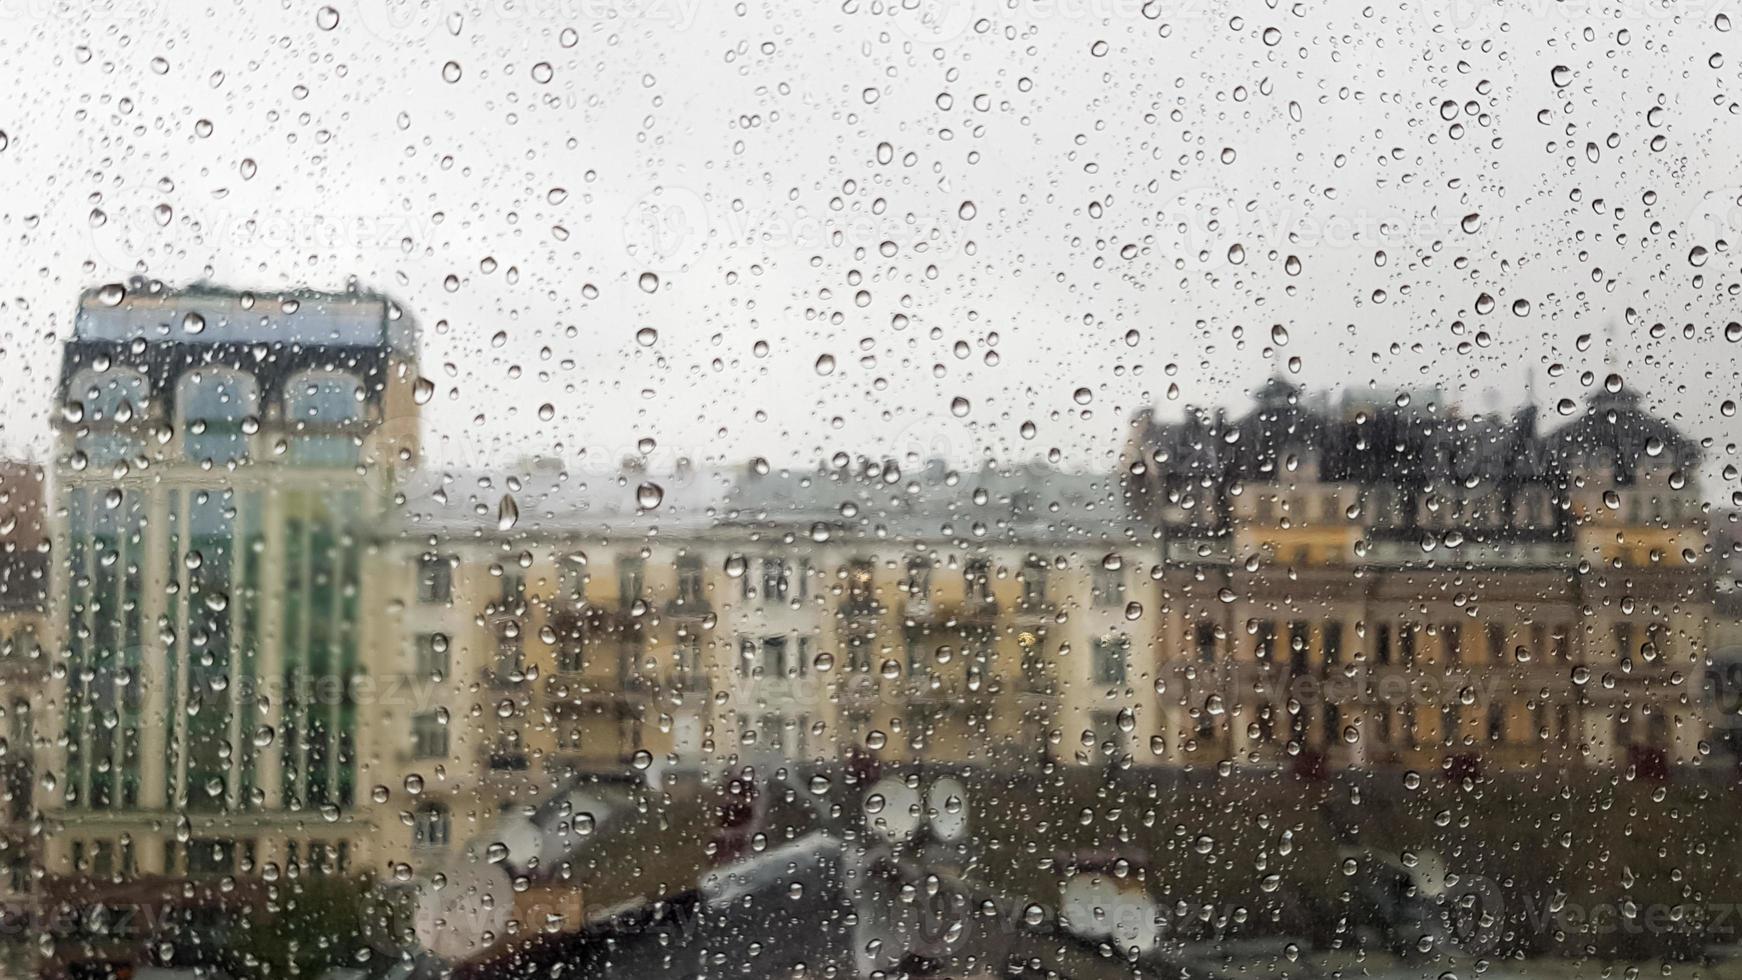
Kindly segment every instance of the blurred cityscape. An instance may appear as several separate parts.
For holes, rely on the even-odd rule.
[[[449,962],[545,964],[535,949],[823,832],[848,842],[883,839],[1017,910],[1009,928],[1056,926],[1040,943],[1129,969],[1151,957],[1190,958],[1198,941],[1257,943],[1255,956],[1442,956],[1713,956],[1737,941],[1715,912],[1742,898],[1742,866],[1726,839],[1737,802],[1742,663],[1738,523],[1698,486],[1700,451],[1617,374],[1594,379],[1585,403],[1475,414],[1430,391],[1378,402],[1271,381],[1243,407],[1130,418],[1123,459],[1105,472],[840,454],[804,468],[744,465],[584,473],[555,458],[476,470],[427,462],[416,323],[392,298],[369,292],[266,294],[135,281],[86,291],[62,354],[53,459],[0,467],[0,676],[5,722],[1,956],[15,972],[85,977],[202,963],[239,975],[379,976],[433,951]],[[1678,908],[1650,931],[1566,924],[1573,904]],[[1402,908],[1473,889],[1493,893],[1432,927]],[[925,973],[913,951],[859,951],[856,969]],[[945,929],[927,956],[993,958]]]

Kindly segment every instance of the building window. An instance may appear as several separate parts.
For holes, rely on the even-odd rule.
[[[68,393],[81,423],[77,446],[90,465],[108,465],[141,453],[145,444],[140,423],[149,415],[149,386],[143,374],[133,370],[113,368],[103,372],[87,369],[81,372],[68,387]]]
[[[441,678],[446,676],[450,669],[450,656],[449,639],[446,634],[437,632],[419,633],[415,640],[415,654],[414,672],[421,678]]]
[[[1506,656],[1506,632],[1504,626],[1498,623],[1488,623],[1485,629],[1489,660],[1493,664],[1501,664],[1505,662]]]
[[[675,667],[686,681],[693,683],[700,680],[704,670],[701,637],[693,632],[678,636],[674,650]]]
[[[508,620],[498,624],[496,632],[496,650],[493,670],[498,680],[518,680],[524,670],[524,639],[519,622],[514,620]]]
[[[1047,600],[1047,580],[1049,568],[1044,560],[1037,558],[1031,558],[1025,562],[1022,575],[1022,603],[1033,610],[1043,607]]]
[[[1094,677],[1096,682],[1106,684],[1120,684],[1126,681],[1128,668],[1129,638],[1121,634],[1116,636],[1097,638],[1093,645],[1093,659]]]
[[[575,604],[583,603],[586,598],[588,577],[586,557],[577,551],[566,556],[558,573],[559,588],[562,597]]]
[[[790,585],[788,563],[782,558],[765,558],[762,562],[762,596],[765,601],[782,601],[787,598]]]
[[[931,593],[931,582],[932,564],[929,560],[921,558],[911,558],[907,560],[904,590],[911,599],[918,601],[929,600]]]
[[[1275,621],[1267,619],[1255,621],[1253,628],[1254,632],[1254,653],[1257,660],[1264,663],[1274,662],[1274,648],[1277,634]]]
[[[1307,623],[1303,621],[1291,621],[1288,626],[1289,638],[1289,654],[1290,670],[1296,674],[1304,674],[1308,672],[1310,648],[1310,631]]]
[[[1620,658],[1627,659],[1631,658],[1635,652],[1633,623],[1627,622],[1618,622],[1613,625],[1614,642],[1617,654]]]
[[[1666,662],[1671,655],[1670,644],[1671,632],[1667,623],[1655,622],[1646,627],[1644,642],[1640,650],[1643,659],[1649,662]]]
[[[973,559],[964,565],[964,590],[967,600],[971,603],[989,603],[994,599],[991,581],[991,564],[985,559]]]
[[[1327,669],[1341,665],[1342,659],[1343,633],[1344,628],[1342,620],[1331,619],[1325,621],[1323,625],[1324,660]]]
[[[1458,664],[1462,661],[1461,638],[1461,628],[1459,623],[1452,621],[1441,624],[1440,631],[1445,659],[1448,664]]]
[[[686,609],[694,610],[704,608],[706,604],[704,589],[704,572],[701,559],[699,555],[686,554],[678,558],[676,569],[677,575],[677,583],[676,598],[679,605]]]
[[[625,608],[642,599],[645,589],[645,561],[638,557],[619,559],[617,565],[619,592],[619,603]]]
[[[870,559],[856,558],[850,561],[846,571],[846,581],[847,599],[850,606],[856,609],[867,609],[874,604],[874,583],[873,565]]]
[[[419,559],[417,590],[418,602],[425,604],[449,603],[452,598],[453,570],[456,560],[451,556],[427,555]]]
[[[208,839],[194,838],[187,843],[187,874],[192,875],[229,875],[235,870],[236,845],[234,841],[222,839]]]
[[[556,670],[565,673],[576,673],[584,671],[586,667],[587,639],[578,623],[559,638],[556,653]]]
[[[1461,735],[1462,720],[1460,708],[1456,705],[1446,705],[1441,710],[1442,743],[1446,745],[1456,745]]]
[[[354,466],[358,462],[360,446],[357,429],[363,415],[363,388],[356,378],[344,373],[305,373],[287,384],[285,396],[285,421],[292,431],[288,444],[288,456],[293,463],[309,466]]]
[[[517,608],[522,602],[525,592],[525,576],[521,572],[504,570],[500,577],[500,582],[498,604],[498,609],[509,610]]]
[[[781,678],[787,676],[789,668],[787,653],[788,647],[786,636],[767,637],[762,640],[761,665],[764,678]]]
[[[415,847],[426,849],[442,848],[449,844],[451,836],[451,818],[446,806],[439,804],[424,804],[419,807],[414,816],[413,827],[413,842]]]
[[[1092,723],[1095,741],[1094,752],[1109,761],[1116,761],[1126,753],[1127,737],[1120,725],[1118,710],[1098,709],[1092,715]]]
[[[1203,621],[1195,624],[1194,631],[1194,645],[1197,652],[1198,661],[1203,664],[1211,664],[1215,662],[1217,642],[1217,629],[1214,623]]]
[[[1094,604],[1101,607],[1111,607],[1122,603],[1124,588],[1124,572],[1122,560],[1116,555],[1108,555],[1094,568],[1092,588]]]
[[[258,391],[255,379],[238,371],[219,368],[197,368],[183,377],[178,387],[178,402],[184,453],[189,460],[221,465],[242,461],[248,457],[245,420],[258,416]]]
[[[426,712],[415,715],[412,720],[412,747],[414,757],[420,759],[435,759],[446,758],[449,754],[448,729],[437,712]]]

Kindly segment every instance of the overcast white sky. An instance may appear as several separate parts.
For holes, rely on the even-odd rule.
[[[1475,409],[1519,401],[1530,378],[1540,405],[1583,396],[1580,371],[1603,373],[1605,356],[1685,429],[1712,440],[1711,493],[1736,426],[1718,407],[1737,394],[1738,352],[1723,325],[1742,316],[1735,242],[1742,242],[1742,35],[1729,29],[1730,0],[1686,3],[1528,0],[1499,7],[1481,0],[956,0],[910,11],[879,0],[516,0],[338,0],[336,27],[320,4],[144,0],[88,11],[71,0],[0,0],[0,198],[4,375],[12,401],[0,420],[0,445],[41,452],[58,353],[79,288],[141,271],[178,285],[203,277],[238,286],[341,286],[349,275],[394,294],[424,322],[424,372],[440,386],[429,411],[437,456],[468,463],[553,453],[606,466],[651,436],[656,459],[809,461],[842,449],[1018,459],[1056,449],[1066,466],[1106,467],[1135,408],[1235,401],[1293,357],[1309,391],[1378,393],[1438,386]]]

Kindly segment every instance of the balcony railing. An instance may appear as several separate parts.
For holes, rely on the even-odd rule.
[[[523,772],[529,768],[529,760],[526,752],[505,752],[497,751],[490,754],[487,761],[490,770],[500,772]]]
[[[927,599],[909,598],[902,606],[903,618],[913,624],[927,627],[952,625],[963,626],[989,625],[995,622],[1000,611],[996,598],[989,596],[972,596],[958,603],[943,603]]]
[[[546,680],[545,689],[547,696],[555,700],[576,703],[639,699],[646,695],[652,685],[647,677],[638,673],[626,675],[619,672],[593,671],[555,673]]]
[[[511,664],[498,664],[482,668],[479,673],[480,682],[488,687],[500,689],[518,686],[526,680],[526,675],[523,667]]]
[[[664,614],[673,619],[702,619],[714,614],[714,609],[704,596],[686,596],[681,594],[664,603]]]
[[[843,677],[838,687],[838,694],[845,703],[862,704],[879,700],[880,696],[880,688],[879,679],[874,675],[867,672],[852,672]]]
[[[882,616],[883,608],[873,597],[850,597],[840,603],[839,610],[844,619],[853,620],[874,619]]]

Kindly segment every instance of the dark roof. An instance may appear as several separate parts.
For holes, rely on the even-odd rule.
[[[1273,378],[1255,393],[1252,408],[1235,418],[1222,410],[1188,409],[1179,422],[1161,422],[1147,409],[1134,418],[1133,448],[1126,453],[1127,468],[1141,461],[1143,471],[1130,486],[1129,500],[1140,513],[1154,513],[1156,491],[1188,491],[1215,496],[1231,484],[1277,482],[1294,467],[1315,465],[1321,482],[1368,486],[1390,484],[1411,493],[1441,484],[1480,485],[1507,495],[1525,486],[1563,488],[1573,468],[1614,467],[1617,483],[1630,483],[1638,469],[1658,465],[1689,469],[1698,464],[1698,447],[1669,423],[1641,408],[1639,395],[1611,375],[1574,422],[1552,432],[1541,431],[1536,407],[1527,405],[1512,412],[1467,415],[1437,404],[1414,404],[1403,398],[1391,404],[1313,402],[1287,380]]]

